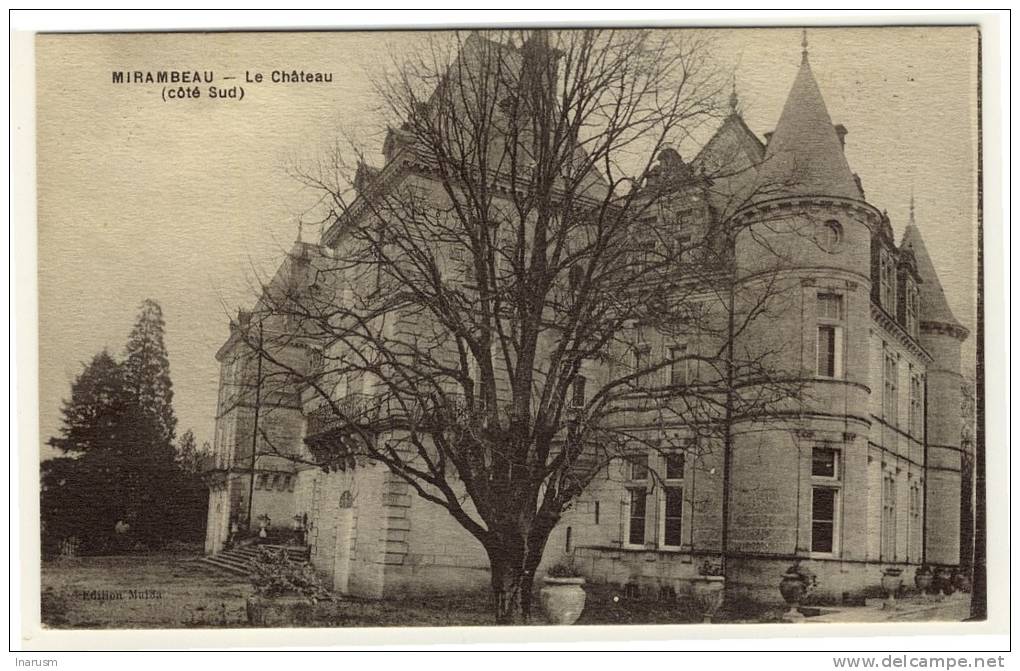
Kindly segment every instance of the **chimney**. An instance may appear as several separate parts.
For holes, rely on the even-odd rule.
[[[764,132],[765,144],[768,145],[774,133],[774,131]]]
[[[836,132],[840,142],[842,148],[845,150],[845,138],[848,132],[847,128],[841,124],[835,124],[834,129]]]

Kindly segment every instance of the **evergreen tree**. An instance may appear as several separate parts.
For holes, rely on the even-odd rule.
[[[68,455],[45,463],[41,466],[43,546],[48,555],[56,554],[65,538],[78,538],[81,553],[96,554],[128,551],[140,544],[149,548],[161,547],[167,540],[200,540],[204,527],[208,494],[198,473],[201,456],[192,431],[185,434],[176,450],[173,439],[176,421],[172,407],[172,389],[163,337],[164,323],[159,304],[145,300],[127,345],[125,362],[119,364],[105,351],[98,353],[73,382],[70,398],[64,402],[61,434],[48,442]]]
[[[146,299],[142,304],[134,327],[127,342],[124,366],[128,387],[140,407],[155,419],[165,445],[171,445],[175,434],[176,420],[172,405],[173,395],[168,356],[164,341],[165,323],[160,305],[152,299]]]
[[[105,350],[94,357],[72,384],[70,399],[65,400],[62,412],[64,416],[61,436],[51,438],[48,443],[66,453],[79,454],[99,449],[118,450],[122,447],[115,442],[116,427],[123,421],[133,402],[126,388],[123,368]]]

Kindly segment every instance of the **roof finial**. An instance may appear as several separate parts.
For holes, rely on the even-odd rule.
[[[735,74],[732,79],[732,86],[731,93],[729,98],[729,102],[731,113],[736,114],[739,100],[738,97],[735,82]]]
[[[808,46],[807,33],[806,29],[802,29],[802,63],[806,63],[808,60]]]
[[[296,242],[300,244],[303,242],[302,237],[302,233],[303,225],[300,217],[297,222],[297,235]]]
[[[915,203],[914,190],[912,185],[911,189],[909,205],[909,224],[914,226],[915,222]]]

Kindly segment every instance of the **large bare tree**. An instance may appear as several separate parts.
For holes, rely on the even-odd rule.
[[[378,170],[343,143],[293,174],[321,194],[321,251],[292,262],[305,264],[301,282],[263,282],[256,321],[277,326],[245,337],[280,382],[316,399],[311,425],[331,428],[309,437],[315,464],[345,468],[364,459],[384,464],[426,500],[443,507],[484,547],[489,559],[495,617],[499,623],[519,622],[530,615],[533,577],[551,531],[574,500],[613,459],[630,459],[637,448],[660,451],[729,449],[737,422],[762,417],[800,391],[775,366],[775,351],[743,345],[752,326],[778,308],[779,283],[766,273],[746,282],[736,276],[733,251],[739,231],[729,216],[764,190],[753,181],[754,163],[736,142],[686,163],[675,150],[726,116],[727,79],[711,60],[709,41],[695,31],[588,31],[443,34],[376,84],[391,125],[383,148],[386,164]],[[687,427],[682,442],[657,429],[669,424]],[[676,341],[691,345],[665,349],[653,344]],[[281,353],[308,351],[306,359]]]

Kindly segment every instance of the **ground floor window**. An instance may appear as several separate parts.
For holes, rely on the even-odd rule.
[[[920,556],[922,525],[921,512],[922,504],[921,485],[915,478],[910,478],[909,499],[908,540],[907,559],[916,558]]]
[[[629,506],[627,540],[628,544],[633,545],[644,545],[645,541],[646,502],[647,496],[645,488],[635,489],[629,489]]]
[[[667,486],[664,490],[663,503],[663,513],[662,545],[670,547],[678,547],[682,545],[683,499],[683,489],[679,487]]]
[[[622,541],[625,546],[644,547],[649,543],[661,548],[676,550],[684,546],[684,498],[686,465],[683,452],[664,453],[653,451],[649,453],[633,455],[626,458],[625,466],[626,492],[623,536]]]
[[[812,531],[811,548],[812,552],[831,554],[836,551],[836,528],[838,501],[838,489],[826,487],[814,487],[812,493]]]
[[[887,560],[897,560],[897,530],[896,481],[892,474],[888,474],[883,479],[882,514],[882,537],[881,558]]]

